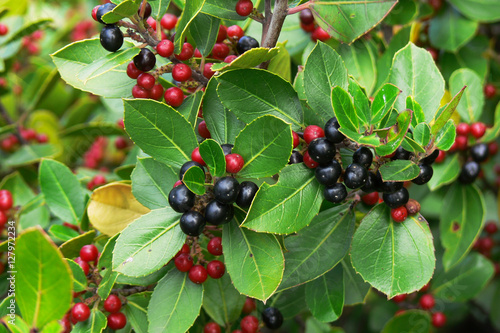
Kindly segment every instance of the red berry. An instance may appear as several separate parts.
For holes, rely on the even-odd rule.
[[[237,330],[233,330],[232,333],[243,333],[243,331],[238,329]]]
[[[177,107],[181,105],[184,100],[184,94],[180,88],[175,87],[171,87],[166,90],[164,95],[165,101],[167,104],[173,107]]]
[[[235,55],[231,55],[227,56],[224,60],[225,63],[230,63],[236,59],[238,57]]]
[[[199,135],[203,138],[211,138],[211,135],[208,129],[205,121],[203,119],[198,125],[198,131]]]
[[[435,62],[438,61],[439,56],[439,52],[435,48],[429,47],[426,50],[428,51]]]
[[[219,237],[214,237],[208,242],[207,247],[208,252],[215,256],[219,256],[223,254],[222,245],[222,239]]]
[[[208,263],[207,267],[207,271],[208,275],[214,279],[218,279],[222,277],[224,275],[225,271],[225,264],[218,260],[213,260]]]
[[[31,129],[24,129],[23,131],[22,129],[20,133],[23,138],[28,141],[33,140],[35,140],[37,134],[35,130]]]
[[[391,209],[391,215],[392,219],[396,222],[402,222],[407,218],[408,214],[407,210],[405,206],[402,206],[397,208]]]
[[[404,301],[406,299],[407,295],[408,294],[400,294],[402,295],[397,295],[392,298],[391,300],[396,303],[400,303]]]
[[[203,266],[199,265],[194,265],[189,271],[188,276],[189,278],[193,283],[200,284],[206,281],[207,277],[208,277],[207,272],[207,271]]]
[[[432,324],[433,326],[438,328],[443,327],[446,323],[446,319],[447,319],[444,313],[440,312],[436,312],[432,314]]]
[[[190,252],[190,248],[188,244],[183,244],[183,245],[179,251],[176,255],[175,257],[177,257],[182,254],[189,254]],[[179,181],[179,182],[183,183],[180,181]]]
[[[435,305],[435,301],[434,297],[430,294],[425,294],[420,298],[419,303],[421,308],[425,310],[429,310],[433,308]]]
[[[216,42],[219,43],[223,42],[227,37],[227,29],[224,25],[220,25]]]
[[[156,47],[156,49],[159,55],[166,58],[169,57],[173,54],[174,50],[174,45],[171,41],[167,39],[162,39],[164,40],[160,41]]]
[[[6,211],[12,208],[13,204],[13,198],[11,192],[8,190],[0,190],[0,210],[5,211]]]
[[[175,28],[176,22],[177,24],[178,19],[175,15],[168,13],[164,15],[161,20],[160,23],[163,28],[167,30],[171,30]]]
[[[115,145],[116,149],[120,150],[125,149],[128,145],[127,141],[124,137],[120,136],[121,137],[117,137],[115,141]]]
[[[491,235],[495,234],[498,230],[498,226],[497,225],[494,221],[491,221],[487,223],[486,224],[484,228],[484,229],[487,233]]]
[[[36,137],[36,141],[39,143],[44,143],[48,142],[48,138],[49,139],[47,135],[43,133],[38,133]]]
[[[80,266],[84,272],[85,275],[88,275],[90,270],[90,267],[88,263],[80,258],[81,257],[78,257],[73,260]]]
[[[156,81],[154,76],[148,73],[143,73],[139,75],[137,79],[137,85],[147,90],[151,90],[155,84]]]
[[[258,331],[259,327],[259,321],[256,316],[248,315],[243,318],[240,323],[241,328],[244,333],[255,333]]]
[[[152,29],[156,31],[157,26],[156,21],[153,17],[149,16],[151,17],[148,17],[146,21]]]
[[[189,254],[183,253],[181,254],[175,258],[174,262],[177,269],[182,272],[188,272],[191,268],[193,265],[193,261],[192,257]]]
[[[406,310],[402,309],[400,309],[396,311],[394,315],[394,316],[398,316],[406,312]]]
[[[422,287],[419,291],[419,292],[423,292],[422,293],[427,291],[428,290],[430,286],[430,282],[427,283],[427,284]]]
[[[301,28],[305,31],[308,32],[313,32],[315,30],[316,26],[314,22],[309,24],[300,23]]]
[[[482,253],[486,253],[490,251],[491,251],[495,244],[494,240],[490,237],[484,237],[479,239],[479,249]]]
[[[309,8],[305,8],[307,9],[302,10],[299,15],[300,22],[304,24],[309,24],[314,23],[315,20],[312,12]]]
[[[143,72],[136,67],[133,61],[129,63],[127,67],[127,75],[132,79],[137,79],[140,74],[143,73]]]
[[[251,312],[255,311],[256,307],[255,301],[251,298],[247,297],[244,304],[242,311],[243,313],[248,314],[253,313]]]
[[[435,161],[435,163],[442,163],[444,160],[446,156],[446,155],[445,151],[441,150],[440,150],[438,155]]]
[[[215,73],[211,68],[213,64],[214,63],[206,63],[204,66],[203,75],[208,79],[210,79]]]
[[[429,4],[434,10],[436,12],[440,10],[443,4],[443,1],[441,0],[429,0]]]
[[[499,147],[497,143],[496,142],[492,142],[488,144],[489,155],[492,156],[493,156],[497,154],[499,149]]]
[[[213,48],[212,50],[212,54],[213,58],[220,60],[222,60],[229,54],[230,50],[228,46],[226,44],[222,43],[216,43]]]
[[[111,294],[105,299],[104,303],[104,307],[105,311],[112,313],[114,313],[119,312],[122,306],[122,303],[120,299],[117,295]]]
[[[311,142],[315,139],[320,137],[324,137],[324,132],[322,128],[318,126],[314,125],[310,125],[305,128],[304,132],[303,137],[306,143],[308,144]]]
[[[82,322],[87,320],[90,316],[90,310],[89,308],[86,304],[82,303],[76,303],[73,307],[71,311],[72,318],[78,322]]]
[[[192,71],[191,69],[188,65],[181,63],[174,65],[172,72],[172,76],[174,80],[182,82],[186,81],[192,77]]]
[[[204,328],[204,333],[220,333],[221,331],[220,326],[214,322],[209,322],[211,323],[207,323]]]
[[[150,92],[150,97],[155,100],[159,101],[163,97],[164,89],[162,85],[161,84],[158,84],[154,85]]]
[[[180,53],[179,54],[175,54],[175,58],[176,58],[179,60],[184,61],[189,59],[193,56],[194,52],[194,49],[192,45],[191,44],[186,42],[187,43],[184,43]]]
[[[477,139],[481,138],[484,134],[486,130],[486,126],[484,123],[480,122],[476,122],[471,125],[471,134]]]
[[[457,135],[461,135],[466,136],[470,133],[470,128],[469,124],[465,123],[462,122],[457,125],[456,130]]]
[[[300,138],[298,134],[294,131],[292,131],[293,141],[293,148],[295,148],[299,145],[300,141]]]
[[[100,175],[95,175],[92,180],[94,184],[94,186],[100,186],[106,184],[106,180],[104,176]]]
[[[377,192],[372,192],[361,197],[362,201],[366,204],[372,206],[378,203],[379,201],[379,193]]]
[[[235,174],[239,172],[243,167],[245,162],[242,156],[238,154],[232,153],[234,154],[229,154],[225,156],[226,164],[226,170],[227,172]]]
[[[484,87],[484,92],[485,96],[487,99],[491,99],[491,98],[495,97],[496,93],[496,88],[494,85],[490,84],[486,84]]]
[[[243,37],[244,33],[243,29],[239,26],[238,25],[234,25],[227,28],[227,36],[230,38],[238,40],[242,37]]]
[[[309,151],[306,151],[303,156],[303,163],[309,168],[313,169],[320,165],[319,164],[319,163],[313,160],[310,156],[308,152]]]
[[[194,57],[197,58],[201,58],[202,56],[202,55],[198,48],[195,48],[194,53]]]
[[[182,184],[182,182],[183,181],[179,180],[175,182],[173,186],[174,187],[176,187]]]
[[[100,6],[100,5],[96,6],[92,9],[91,15],[94,20],[97,21],[97,19],[96,15],[97,11]]]
[[[253,10],[253,4],[251,0],[239,0],[236,5],[235,10],[238,15],[243,16],[248,16]]]
[[[81,248],[80,253],[80,258],[85,261],[88,262],[92,262],[96,260],[99,254],[98,250],[96,246],[92,244],[88,245],[86,245]]]
[[[311,35],[311,39],[315,42],[318,40],[324,42],[332,37],[325,31],[325,30],[318,26],[315,29]]]
[[[0,229],[4,227],[3,226],[8,222],[8,217],[6,213],[7,212],[5,212],[1,210],[0,211]]]
[[[114,330],[118,330],[124,328],[127,322],[126,315],[120,312],[119,312],[117,313],[112,313],[108,315],[107,320],[108,327]]]
[[[463,151],[467,149],[468,144],[468,140],[466,136],[461,135],[457,135],[455,139],[456,147],[456,149],[461,150]]]
[[[145,89],[142,87],[138,85],[134,85],[134,86],[132,89],[132,94],[134,98],[144,99],[149,98],[149,92]]]
[[[0,24],[0,36],[3,36],[7,34],[9,30],[7,26],[4,24]]]
[[[196,162],[204,166],[206,165],[206,164],[202,158],[199,152],[199,147],[196,147],[193,151],[191,155],[191,159]]]

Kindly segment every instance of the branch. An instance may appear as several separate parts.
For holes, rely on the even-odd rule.
[[[261,39],[261,45],[263,45],[265,41],[272,17],[273,16],[271,10],[271,0],[265,0],[265,15],[263,23],[263,27]]]
[[[288,11],[288,0],[276,0],[275,2],[274,13],[273,13],[270,21],[268,30],[266,34],[265,38],[262,43],[262,47],[271,48],[275,47],[277,42],[285,19]],[[266,21],[268,20],[267,13],[267,7],[266,10]],[[266,0],[266,6],[269,1]]]

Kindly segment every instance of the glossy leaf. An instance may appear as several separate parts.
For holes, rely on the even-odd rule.
[[[182,181],[186,186],[189,190],[198,195],[203,195],[206,191],[204,184],[205,184],[205,172],[198,167],[197,166],[193,166],[184,173]]]
[[[202,142],[199,147],[199,151],[201,156],[203,160],[206,164],[210,172],[213,177],[221,177],[225,175],[226,169],[226,162],[225,158],[224,153],[220,145],[215,141],[211,139],[207,139]]]
[[[452,146],[455,140],[456,134],[455,126],[453,121],[451,118],[440,130],[436,135],[435,140],[435,144],[438,149],[446,151]]]
[[[196,122],[203,98],[203,91],[198,91],[185,98],[182,104],[178,108],[177,106],[177,111],[186,118],[193,128],[196,126]]]
[[[489,22],[496,21],[500,18],[500,14],[498,11],[499,0],[482,0],[478,1],[474,0],[450,0],[450,3],[457,8],[466,16],[474,20],[485,22]]]
[[[179,54],[181,50],[188,30],[195,18],[201,10],[206,0],[191,0],[186,2],[186,4],[184,8],[176,26],[176,31],[174,43],[175,48],[174,51],[175,54]]]
[[[368,96],[371,96],[371,92],[372,92],[376,82],[377,71],[376,68],[376,62],[377,54],[374,45],[369,41],[361,39],[350,45],[346,44],[341,44],[337,51],[343,60],[349,74],[353,76],[357,82],[359,82],[361,86],[365,88]]]
[[[404,139],[410,125],[412,117],[412,110],[405,110],[397,115],[397,123],[393,127],[395,131],[393,132],[391,128],[388,132],[388,135],[385,139],[386,143],[376,148],[376,152],[379,156],[383,156],[388,155],[394,152],[401,144]]]
[[[395,160],[383,164],[379,169],[382,177],[383,181],[387,182],[390,181],[408,181],[413,179],[417,177],[420,173],[420,169],[418,165],[413,162],[409,160]]]
[[[219,27],[221,22],[219,18],[205,14],[201,13],[195,16],[190,27],[189,31],[195,42],[197,48],[203,56],[207,57],[210,53],[216,41],[218,35]]]
[[[82,322],[78,322],[73,328],[71,332],[78,333],[100,333],[106,328],[107,324],[107,319],[105,315],[100,310],[96,309],[92,309],[90,316],[88,320]]]
[[[127,0],[121,2],[112,10],[108,12],[102,16],[102,20],[106,23],[114,23],[124,18],[129,18],[127,17],[132,16],[137,13],[140,7],[141,1]]]
[[[471,123],[479,120],[483,110],[484,101],[483,86],[481,78],[473,71],[466,68],[455,71],[450,78],[450,92],[453,96],[461,91],[465,85],[467,87],[456,109],[461,118],[464,122]]]
[[[81,247],[85,245],[91,244],[95,236],[96,230],[91,230],[78,236],[62,244],[59,248],[60,251],[65,258],[74,258],[78,256],[80,251]]]
[[[332,105],[334,110],[335,116],[337,119],[341,129],[345,129],[354,132],[358,132],[360,125],[359,119],[358,110],[355,109],[352,98],[345,90],[338,86],[333,89],[331,96]]]
[[[234,2],[231,0],[206,0],[203,7],[201,11],[212,16],[218,17],[222,19],[231,20],[240,20],[244,19],[242,16],[238,15],[234,9]]]
[[[414,129],[413,134],[413,138],[418,145],[422,146],[427,146],[431,138],[431,130],[429,126],[425,123],[419,123]]]
[[[273,73],[277,74],[288,82],[292,82],[291,64],[291,57],[289,52],[287,48],[285,47],[288,41],[283,42],[278,42],[277,44],[278,54],[269,61],[268,70]]]
[[[11,34],[6,36],[7,37],[1,41],[0,45],[3,46],[13,42],[17,41],[26,36],[30,35],[36,31],[45,29],[49,24],[53,22],[53,20],[48,18],[43,18],[34,21],[30,21],[23,24],[18,30]],[[11,26],[11,28],[16,28],[18,27]]]
[[[421,215],[415,216],[409,216],[403,223],[396,223],[391,219],[389,206],[384,205],[378,205],[369,212],[363,219],[353,238],[351,252],[351,260],[354,268],[362,277],[374,287],[385,294],[390,298],[399,294],[409,293],[421,289],[432,277],[435,266],[434,246],[431,233],[426,221]]]
[[[405,312],[394,317],[383,327],[382,333],[398,333],[404,331],[410,333],[429,333],[431,329],[431,317],[429,313],[422,310],[405,310]]]
[[[364,89],[354,80],[351,75],[349,78],[349,84],[348,93],[352,96],[353,100],[354,106],[357,112],[356,112],[361,127],[360,129],[361,133],[364,129],[369,129],[371,124],[371,116],[370,103]]]
[[[289,165],[281,171],[278,183],[274,185],[262,184],[253,201],[243,225],[245,227],[260,232],[268,232],[282,234],[287,234],[296,232],[309,224],[312,219],[318,212],[323,200],[323,189],[316,180],[314,172],[301,164]]]
[[[443,267],[448,270],[464,259],[481,232],[484,222],[486,209],[484,199],[482,194],[476,186],[472,185],[465,185],[455,182],[449,189],[443,201],[442,208],[440,215],[440,236],[442,245],[445,250],[443,257]],[[456,207],[461,207],[461,209],[456,209]]]
[[[113,251],[113,270],[128,276],[132,276],[137,277],[146,275],[159,269],[169,261],[179,250],[182,246],[186,237],[178,225],[181,214],[177,213],[168,206],[164,208],[152,211],[136,220],[125,229],[117,239],[115,248],[120,250]]]
[[[337,265],[333,269],[307,284],[306,285],[306,302],[313,316],[322,322],[331,322],[337,320],[342,313],[344,302],[344,291],[343,270],[341,265]]]
[[[385,84],[377,93],[374,98],[371,108],[372,116],[372,123],[375,124],[379,123],[387,114],[394,106],[396,100],[401,92],[401,90],[392,84]]]
[[[171,0],[159,0],[155,1],[151,1],[150,4],[152,8],[152,11],[151,16],[156,19],[156,18],[161,19],[166,12],[170,4]]]
[[[279,48],[275,48],[267,49],[269,48],[257,47],[259,48],[254,48],[247,51],[238,57],[230,63],[217,63],[212,66],[212,70],[222,72],[233,69],[238,69],[251,68],[256,66],[263,62],[273,59],[279,52]]]
[[[404,25],[411,22],[415,18],[416,18],[419,13],[418,2],[414,0],[399,0],[387,17],[386,16],[385,22],[391,25]]]
[[[414,128],[419,124],[425,122],[425,115],[419,103],[415,101],[413,97],[412,96],[408,96],[406,100],[406,108],[412,110],[413,112],[412,120],[410,125]]]
[[[442,163],[435,163],[432,165],[433,169],[433,175],[428,184],[430,190],[433,191],[456,180],[460,173],[461,167],[458,154],[453,154],[445,159]]]
[[[66,261],[70,268],[72,272],[73,278],[73,292],[79,292],[83,291],[87,289],[88,285],[87,279],[83,270],[77,263],[72,260],[68,259],[66,259]]]
[[[344,292],[344,306],[353,305],[366,302],[364,301],[370,289],[370,284],[364,281],[362,277],[355,271],[353,267],[349,257],[345,257],[340,263],[343,268]]]
[[[151,296],[151,292],[140,293],[131,295],[127,297],[127,304],[123,308],[122,312],[126,315],[128,321],[136,333],[147,333],[148,325],[147,310],[148,306]]]
[[[464,86],[453,98],[446,106],[446,107],[439,115],[432,125],[431,129],[431,133],[434,137],[445,125],[447,121],[451,118],[457,107],[462,97],[466,87]]]

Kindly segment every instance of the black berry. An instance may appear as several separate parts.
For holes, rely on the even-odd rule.
[[[146,7],[144,12],[143,19],[147,19],[151,14],[152,12],[152,8],[150,4],[148,3],[146,3]],[[139,8],[138,13],[139,16],[140,14],[140,10],[141,8]],[[141,2],[141,6],[142,8],[142,3]]]
[[[214,225],[218,225],[227,223],[233,218],[234,214],[234,209],[232,204],[228,205],[220,203],[216,200],[213,200],[207,204],[205,211],[205,218],[207,222]]]
[[[239,186],[239,182],[235,178],[231,177],[223,177],[216,182],[213,189],[216,200],[223,204],[232,204],[236,199],[240,190]]]
[[[315,174],[316,178],[319,183],[327,186],[331,186],[335,184],[342,173],[342,169],[339,163],[335,160],[331,160],[329,164],[318,166],[315,170]]]
[[[281,327],[283,323],[283,316],[277,308],[271,307],[265,309],[262,313],[262,319],[266,327],[270,329],[277,329]]]
[[[395,192],[391,193],[384,193],[383,195],[383,199],[386,204],[391,208],[397,208],[407,203],[409,199],[409,194],[406,188],[405,189],[404,187],[399,190]]]
[[[402,182],[382,182],[379,188],[380,192],[387,193],[392,193],[397,191],[403,188],[404,183]]]
[[[338,143],[342,142],[345,138],[345,136],[338,130],[340,127],[336,117],[333,117],[326,123],[324,129],[325,137],[330,141],[334,143]]]
[[[459,181],[464,184],[468,184],[473,183],[479,174],[480,170],[480,167],[478,163],[474,161],[467,161],[463,166],[461,172],[459,176]]]
[[[420,169],[420,173],[418,177],[412,180],[412,182],[418,185],[422,185],[425,184],[432,178],[433,174],[433,169],[431,165],[420,163],[422,164],[419,164]]]
[[[379,172],[376,174],[372,172],[369,172],[369,176],[365,184],[361,189],[365,192],[367,193],[371,193],[376,191],[380,191],[380,187],[382,183],[382,180]]]
[[[424,163],[430,165],[434,162],[439,155],[439,150],[437,149],[435,149],[430,155],[421,160],[421,163]]]
[[[180,213],[184,213],[191,209],[194,205],[195,199],[195,194],[188,189],[184,184],[182,184],[177,186],[170,191],[168,200],[171,207],[176,211]]]
[[[188,161],[181,166],[179,174],[179,179],[182,180],[185,173],[190,168],[195,166],[200,168],[204,171],[203,167],[200,163],[193,161]]]
[[[248,36],[242,36],[238,41],[236,47],[239,53],[242,54],[250,49],[259,47],[259,43],[258,42],[255,38]]]
[[[156,59],[155,56],[152,51],[147,48],[142,48],[139,54],[134,57],[133,61],[137,69],[138,69],[145,72],[150,71],[154,67],[156,63]]]
[[[401,146],[400,146],[396,149],[395,154],[392,159],[395,160],[409,160],[411,156],[411,152],[410,152],[406,150]]]
[[[361,165],[356,163],[352,163],[346,168],[344,178],[344,184],[349,188],[354,189],[359,188],[365,185],[369,176],[366,168]]]
[[[306,8],[307,9],[302,10],[299,15],[299,20],[300,18],[301,23],[306,24],[304,25],[310,24],[314,22],[314,17],[310,9]]]
[[[303,157],[300,153],[300,152],[294,150],[291,155],[288,164],[293,164],[302,163],[303,161]]]
[[[232,148],[235,146],[232,144],[222,144],[221,146],[223,150],[225,156],[226,155],[231,154],[232,152]]]
[[[102,24],[110,24],[115,23],[119,20],[112,22],[105,23],[102,19],[102,16],[111,11],[116,7],[116,5],[112,3],[107,3],[102,5],[97,9],[96,16],[97,21],[101,23]]]
[[[259,188],[254,182],[249,181],[245,181],[240,184],[240,190],[238,195],[236,199],[236,203],[239,207],[244,208],[248,208],[251,204],[254,197]]]
[[[480,143],[471,147],[470,152],[470,154],[473,160],[479,163],[483,162],[487,159],[489,155],[489,151],[488,144],[484,143]]]
[[[333,203],[339,203],[343,201],[347,196],[347,191],[345,185],[341,183],[337,183],[332,186],[325,187],[324,191],[324,195],[325,199]]]
[[[187,235],[195,237],[200,235],[202,233],[206,223],[204,217],[199,213],[195,211],[190,210],[183,214],[180,220],[180,226],[183,232]]]
[[[322,138],[318,138],[311,141],[308,148],[309,156],[315,161],[321,164],[325,164],[332,160],[335,155],[336,151],[335,149],[335,145],[325,138],[323,136]]]
[[[122,31],[115,25],[105,25],[101,31],[100,36],[100,42],[104,49],[110,52],[115,52],[120,49],[123,44],[124,37]]]
[[[373,159],[373,154],[371,150],[369,148],[365,147],[361,147],[355,151],[352,158],[353,163],[357,163],[362,165],[367,168],[371,166]]]

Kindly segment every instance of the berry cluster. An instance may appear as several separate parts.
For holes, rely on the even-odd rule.
[[[43,31],[41,30],[36,30],[30,35],[23,37],[22,41],[22,45],[23,49],[27,50],[28,54],[31,55],[36,55],[40,53],[40,47],[39,43],[40,41],[43,37]]]
[[[100,42],[104,49],[110,52],[115,52],[119,50],[123,44],[124,38],[123,34],[119,27],[115,24],[116,22],[105,23],[102,19],[104,15],[112,11],[116,6],[115,4],[111,3],[107,3],[102,5],[94,7],[92,11],[92,18],[98,22],[104,25],[100,33]]]
[[[11,214],[11,210],[13,206],[13,198],[11,192],[8,190],[0,190],[0,233],[8,222],[9,218]]]
[[[303,30],[311,34],[311,39],[315,42],[318,40],[324,42],[331,38],[331,36],[325,30],[318,26],[317,26],[313,15],[310,9],[306,8],[300,12],[299,16],[300,20],[300,25]]]
[[[71,33],[71,40],[74,42],[88,38],[89,38],[95,35],[96,31],[94,23],[92,20],[84,20],[78,23],[77,23],[74,29]]]
[[[19,133],[22,139],[23,139],[27,142],[47,143],[49,138],[46,134],[42,133],[38,133],[33,129],[25,129],[21,128]],[[10,152],[14,152],[20,147],[20,143],[18,137],[14,134],[10,134],[0,142],[0,146],[3,151]]]
[[[494,253],[499,253],[500,249],[498,239],[499,238],[495,239],[496,236],[500,234],[498,232],[499,226],[495,221],[488,221],[485,225],[483,231],[483,235],[473,244],[473,249],[479,252],[486,257],[491,259],[495,257]],[[495,268],[495,274],[500,276],[500,262],[494,262]]]
[[[105,149],[107,145],[107,138],[100,136],[102,137],[97,137],[83,157],[84,161],[84,166],[93,169],[97,169],[99,165],[102,161],[104,157],[105,153]]]

